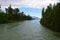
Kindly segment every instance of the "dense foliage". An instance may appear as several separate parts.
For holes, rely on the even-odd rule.
[[[49,7],[48,5],[46,9],[43,8],[42,11],[42,17],[40,23],[46,27],[53,30],[57,32],[60,32],[60,3],[56,3],[58,4],[54,4],[53,7],[50,3]]]
[[[0,10],[0,23],[5,23],[17,21],[27,20],[31,20],[33,18],[29,15],[25,15],[24,12],[20,12],[18,8],[13,9],[11,6],[11,5],[7,8],[5,8],[5,10],[6,12],[1,11],[1,7]]]

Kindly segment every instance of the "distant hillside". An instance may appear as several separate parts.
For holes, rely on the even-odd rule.
[[[36,17],[32,17],[33,20],[39,20],[41,18]]]

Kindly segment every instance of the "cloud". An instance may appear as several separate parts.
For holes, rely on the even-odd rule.
[[[13,8],[18,7],[18,8],[22,7],[26,7],[35,8],[41,8],[45,7],[51,3],[52,4],[59,2],[60,2],[60,0],[0,0],[0,3],[2,7],[3,8],[7,7],[11,4]]]

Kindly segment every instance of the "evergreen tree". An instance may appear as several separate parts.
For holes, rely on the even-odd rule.
[[[1,13],[0,11],[0,23],[5,23],[17,21],[30,20],[32,19],[31,16],[28,16],[23,13],[25,12],[19,12],[21,11],[17,8],[13,9],[11,6],[11,5],[7,8],[5,8],[6,13],[2,11]],[[1,10],[1,6],[0,8]],[[29,18],[29,19],[28,20],[28,18]]]
[[[41,21],[41,24],[57,32],[60,32],[60,3],[57,3],[57,5],[54,4],[52,7],[51,3],[48,7],[47,5],[47,10],[46,8],[45,13],[43,8],[42,13],[43,18],[42,16],[40,23]]]

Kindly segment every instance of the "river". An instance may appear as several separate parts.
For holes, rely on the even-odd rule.
[[[0,40],[60,40],[60,37],[53,34],[53,31],[50,30],[42,26],[39,22],[39,20],[31,20],[27,21],[28,20],[20,22],[12,23],[4,24],[0,24]]]

